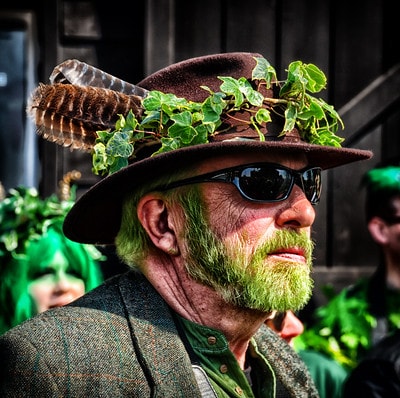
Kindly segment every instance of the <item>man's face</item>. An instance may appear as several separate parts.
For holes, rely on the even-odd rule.
[[[267,312],[273,310],[283,311],[301,309],[311,296],[313,283],[310,275],[313,244],[310,239],[311,226],[315,217],[315,211],[301,189],[296,184],[286,201],[270,203],[256,203],[243,198],[233,184],[211,182],[200,185],[204,204],[204,212],[192,206],[188,216],[187,235],[187,244],[188,252],[187,265],[189,273],[197,280],[211,286],[219,292],[227,302],[238,306]],[[258,162],[273,162],[294,169],[303,169],[306,165],[304,159],[297,157],[281,159],[276,156],[265,157],[241,156],[234,159],[226,158],[206,165],[198,173],[203,173],[237,165]]]

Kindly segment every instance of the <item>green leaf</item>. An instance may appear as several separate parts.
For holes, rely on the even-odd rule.
[[[270,111],[264,108],[260,108],[257,112],[255,116],[257,123],[261,125],[263,123],[267,123],[271,121],[272,120],[271,118]]]
[[[108,142],[106,150],[107,156],[112,157],[116,157],[129,158],[133,151],[133,146],[130,142],[130,137],[133,135],[125,131],[121,131],[115,133],[112,138]]]
[[[92,158],[92,164],[93,172],[97,175],[101,175],[108,170],[108,164],[106,150],[106,146],[102,143],[98,143],[93,147]]]
[[[170,138],[175,138],[177,143],[179,141],[185,145],[189,145],[197,134],[196,130],[191,126],[188,126],[184,127],[177,124],[175,124],[168,128]]]
[[[128,161],[127,158],[125,158],[118,156],[120,157],[114,157],[111,164],[110,165],[110,172],[113,173],[127,166],[128,165]]]
[[[192,115],[189,111],[185,111],[178,114],[171,116],[171,120],[173,120],[174,121],[176,125],[185,127],[187,126],[191,126],[192,122]]]
[[[97,136],[96,142],[98,142],[107,143],[109,139],[113,136],[113,133],[111,133],[107,131],[97,131],[96,133],[98,137]]]
[[[161,112],[160,110],[156,110],[154,111],[146,112],[145,116],[141,122],[139,128],[151,128],[152,126],[157,127],[162,119]],[[115,130],[118,131],[118,129]]]
[[[252,79],[255,80],[263,80],[267,83],[266,86],[269,89],[271,86],[271,82],[277,80],[276,72],[274,67],[270,65],[270,64],[265,58],[261,57],[255,57],[256,63],[256,67],[253,69],[252,74]]]
[[[263,95],[259,92],[255,90],[250,87],[251,88],[247,88],[244,93],[247,99],[252,106],[254,106],[261,107],[263,103],[264,99]]]
[[[325,75],[318,67],[313,64],[306,64],[308,65],[304,65],[304,74],[307,78],[307,83],[306,87],[309,92],[315,93],[319,92],[326,87],[327,80]]]
[[[304,109],[298,113],[297,117],[302,120],[308,120],[312,118],[315,118],[319,120],[325,117],[325,114],[323,109],[321,105],[316,101],[312,101],[309,107]]]
[[[296,106],[290,103],[289,103],[285,111],[285,123],[283,128],[283,132],[289,132],[295,127],[297,115],[298,114]]]
[[[164,96],[164,94],[158,91],[151,91],[143,100],[143,106],[146,110],[148,112],[154,111],[158,111],[161,109],[161,105],[163,101],[162,99]]]
[[[231,77],[219,77],[219,79],[223,81],[223,82],[220,87],[221,90],[225,93],[234,97],[234,103],[235,109],[239,107],[243,104],[244,100],[244,96],[243,96],[239,81],[238,80]]]
[[[192,143],[193,145],[198,144],[203,144],[208,142],[208,136],[211,132],[215,131],[215,126],[213,126],[200,124],[195,127],[196,133],[196,134],[193,138]],[[210,131],[210,129],[211,128],[214,130]]]
[[[139,123],[136,117],[133,113],[132,110],[129,110],[126,120],[124,128],[125,129],[133,131],[135,130]],[[116,124],[116,130],[118,130],[118,126]],[[121,115],[121,120],[123,116]]]

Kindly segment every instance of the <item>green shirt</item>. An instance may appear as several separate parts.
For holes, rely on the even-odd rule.
[[[342,390],[343,384],[347,376],[347,371],[334,360],[324,354],[311,350],[299,350],[299,354],[300,356],[306,364],[312,376],[320,395],[320,398],[338,398],[342,397]]]
[[[261,355],[254,340],[251,340],[247,356],[249,365],[245,372],[241,369],[235,357],[229,348],[227,340],[223,334],[217,330],[197,324],[180,317],[183,330],[194,353],[197,357],[199,364],[207,374],[218,397],[250,398],[265,397],[275,397],[276,383],[276,379],[273,370],[265,357]]]

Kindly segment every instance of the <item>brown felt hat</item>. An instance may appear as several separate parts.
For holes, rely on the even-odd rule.
[[[258,133],[245,123],[240,123],[240,119],[248,120],[249,115],[245,112],[239,112],[234,116],[239,122],[225,121],[230,125],[225,133],[216,135],[209,143],[185,147],[138,160],[117,172],[105,178],[88,190],[76,203],[67,216],[64,223],[64,232],[69,239],[79,242],[104,245],[113,244],[120,227],[122,204],[124,196],[144,183],[177,170],[189,167],[197,162],[229,154],[234,155],[244,153],[302,153],[306,155],[310,166],[317,166],[326,169],[369,158],[373,155],[370,151],[311,144],[303,141],[295,128],[285,136],[278,136],[282,129],[284,121],[276,118],[262,129],[266,141],[260,141]],[[218,76],[230,76],[236,79],[244,77],[250,80],[256,63],[255,57],[261,57],[260,54],[239,52],[210,55],[191,59],[174,64],[159,71],[142,80],[137,86],[150,90],[156,90],[177,95],[196,102],[202,102],[209,93],[200,86],[207,86],[216,93],[222,83]],[[263,93],[264,97],[276,97],[272,89]]]

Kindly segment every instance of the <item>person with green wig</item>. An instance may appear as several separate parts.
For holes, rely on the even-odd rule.
[[[354,284],[344,289],[330,299],[327,304],[316,309],[314,316],[315,323],[307,326],[303,334],[296,339],[297,347],[314,348],[333,358],[351,372],[369,353],[377,344],[400,328],[400,160],[387,160],[365,173],[360,184],[366,189],[365,212],[367,225],[370,235],[379,248],[380,254],[380,260],[376,269],[372,275],[360,279]]]
[[[0,202],[0,300],[1,305],[0,318],[0,334],[17,325],[37,314],[50,308],[66,305],[100,284],[103,280],[102,272],[99,261],[104,257],[93,245],[85,245],[74,242],[65,237],[62,230],[62,225],[66,212],[71,207],[73,200],[60,200],[55,196],[42,200],[34,188],[19,187],[10,190],[7,196]]]

